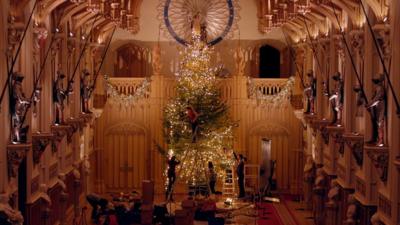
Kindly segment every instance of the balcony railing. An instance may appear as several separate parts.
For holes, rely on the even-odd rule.
[[[111,77],[113,78],[109,78],[109,81],[120,94],[129,95],[134,95],[138,89],[142,87],[142,85],[146,78],[117,78]],[[148,98],[148,96],[145,97]]]
[[[275,95],[281,92],[282,88],[287,84],[288,79],[286,78],[275,78],[271,79],[259,78],[252,78],[252,83],[254,90],[263,95]]]

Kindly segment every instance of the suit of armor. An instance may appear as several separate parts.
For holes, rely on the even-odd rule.
[[[85,113],[91,113],[91,111],[89,109],[89,102],[91,94],[91,93],[93,90],[93,88],[92,83],[90,79],[90,75],[88,71],[86,70],[84,70],[82,75],[81,77],[80,88],[81,104],[82,112]]]
[[[315,113],[315,107],[316,89],[316,84],[317,82],[312,73],[313,72],[311,72],[307,74],[308,79],[308,83],[305,89],[304,90],[305,95],[307,99],[307,104],[306,113],[313,114]]]
[[[22,127],[23,119],[26,113],[27,108],[30,104],[29,99],[25,97],[25,95],[23,91],[22,82],[24,78],[21,74],[14,74],[14,81],[12,87],[12,93],[10,101],[10,109],[12,117],[12,142],[17,143],[26,142],[26,135],[28,127]]]
[[[367,108],[371,114],[373,124],[372,133],[372,137],[370,143],[374,143],[379,146],[384,146],[384,141],[386,117],[386,93],[384,85],[384,76],[382,75],[376,79],[371,79],[375,85],[375,91],[371,103],[367,107]]]
[[[342,78],[341,77],[340,73],[335,74],[332,78],[335,82],[335,88],[333,94],[331,94],[329,99],[330,101],[333,113],[332,124],[336,125],[340,125],[341,124],[343,108],[344,98],[344,82]]]
[[[64,101],[67,96],[68,96],[68,92],[63,86],[65,75],[58,71],[58,75],[53,87],[53,100],[55,104],[55,124],[60,124],[64,123],[63,111],[64,107]]]

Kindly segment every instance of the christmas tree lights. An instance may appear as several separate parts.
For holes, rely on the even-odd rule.
[[[212,51],[201,39],[200,35],[193,33],[193,40],[191,44],[187,46],[181,54],[182,60],[180,66],[180,70],[176,75],[177,80],[176,93],[176,97],[164,108],[164,133],[167,145],[167,150],[169,156],[175,155],[177,159],[181,162],[177,169],[177,174],[178,178],[192,184],[206,183],[207,179],[207,164],[210,160],[214,165],[217,174],[221,177],[223,176],[226,168],[232,165],[232,156],[225,150],[231,148],[235,123],[229,118],[227,105],[220,99],[220,92],[216,75],[218,69],[210,66],[211,55]],[[195,118],[191,122],[191,115]]]

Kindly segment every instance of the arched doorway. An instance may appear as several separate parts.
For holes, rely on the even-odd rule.
[[[262,78],[280,78],[281,72],[280,51],[277,49],[269,45],[265,45],[261,47],[260,48],[259,53],[260,57],[259,68],[259,77]]]

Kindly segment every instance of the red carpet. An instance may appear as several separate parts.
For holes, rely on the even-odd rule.
[[[276,209],[272,204],[273,203],[260,203],[262,204],[258,204],[259,210],[258,209],[259,214],[259,218],[260,218],[257,223],[259,224],[257,225],[284,225],[281,219],[278,214],[277,210]]]

